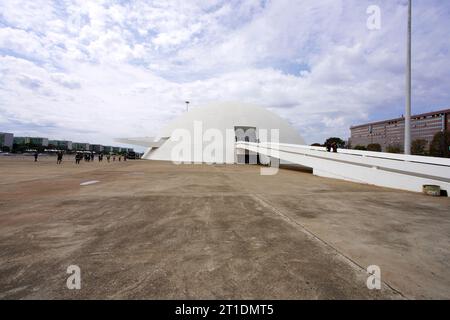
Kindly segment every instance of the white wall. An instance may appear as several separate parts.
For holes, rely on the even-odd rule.
[[[238,148],[244,148],[270,156],[273,150],[277,150],[280,159],[312,168],[315,175],[392,188],[418,192],[422,192],[422,186],[426,184],[438,185],[450,195],[450,159],[416,156],[391,154],[387,153],[339,149],[337,153],[331,153],[320,147],[311,147],[302,145],[282,144],[260,143],[260,144],[240,142],[236,144]]]

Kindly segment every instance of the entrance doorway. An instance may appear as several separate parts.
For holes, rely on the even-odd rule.
[[[242,126],[235,126],[235,142],[241,141],[250,142],[258,142],[257,137],[256,131],[256,127]],[[236,162],[239,164],[258,164],[258,156],[255,152],[247,150],[236,150]]]

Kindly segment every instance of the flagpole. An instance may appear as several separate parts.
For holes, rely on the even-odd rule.
[[[405,120],[404,153],[408,155],[411,154],[411,40],[412,18],[412,0],[408,0],[408,17],[407,40],[407,51],[406,74],[406,97],[405,116]]]

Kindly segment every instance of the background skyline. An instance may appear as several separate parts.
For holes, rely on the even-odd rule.
[[[317,0],[291,1],[127,1],[27,1],[5,0],[0,5],[0,131],[12,132],[16,135],[37,135],[52,138],[115,145],[113,139],[117,137],[156,136],[161,127],[185,111],[185,101],[190,100],[190,109],[215,101],[241,101],[264,106],[289,121],[309,143],[322,142],[329,136],[348,138],[350,125],[402,116],[404,109],[406,42],[406,1]],[[415,0],[413,4],[412,114],[450,108],[450,73],[448,32],[450,28],[450,2]],[[368,5],[378,5],[381,10],[381,30],[369,30],[365,24],[369,16],[366,12]]]

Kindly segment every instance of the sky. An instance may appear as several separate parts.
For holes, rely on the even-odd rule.
[[[44,1],[0,0],[0,131],[13,132],[16,136],[27,135],[111,145],[116,137],[132,137],[155,136],[162,127],[185,111],[185,101],[189,99],[191,109],[216,101],[240,101],[263,106],[289,121],[309,143],[322,142],[329,136],[349,137],[351,125],[400,116],[404,113],[407,0],[276,0],[272,1],[252,0],[245,1],[187,0],[176,1],[74,0]],[[414,113],[450,108],[450,1],[436,0],[413,0],[413,90],[412,109]],[[372,15],[366,11],[373,4],[380,9],[379,28],[368,28],[367,21]]]

